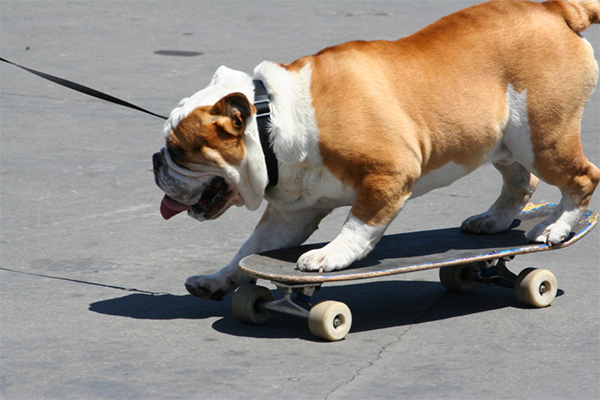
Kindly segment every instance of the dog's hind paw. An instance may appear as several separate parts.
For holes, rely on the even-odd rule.
[[[545,223],[542,223],[533,228],[527,235],[528,240],[533,243],[543,243],[552,246],[560,243],[567,239],[570,233],[571,229],[569,225],[558,222],[549,225]]]
[[[574,227],[582,216],[583,212],[578,209],[573,209],[565,211],[560,211],[564,208],[558,208],[554,215],[537,225],[527,234],[527,238],[530,242],[537,243],[545,243],[551,246],[556,245],[568,239],[571,233],[572,227]]]
[[[484,213],[476,215],[466,219],[461,225],[461,229],[467,232],[479,234],[494,234],[508,230],[512,222],[512,217],[508,217],[504,215],[500,215],[488,211]]]

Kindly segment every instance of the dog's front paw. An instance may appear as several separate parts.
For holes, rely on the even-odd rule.
[[[495,234],[507,230],[512,222],[512,216],[508,217],[504,215],[488,212],[476,215],[466,219],[461,225],[461,229],[467,232],[479,234]]]
[[[185,283],[185,286],[189,293],[199,298],[220,301],[224,299],[228,294],[236,290],[238,287],[251,281],[249,277],[244,276],[240,277],[233,277],[217,273],[217,274],[201,276],[192,276],[187,279]]]
[[[297,269],[302,271],[323,272],[329,272],[342,269],[351,264],[354,260],[341,252],[328,250],[326,247],[321,249],[313,250],[303,254],[297,261]]]

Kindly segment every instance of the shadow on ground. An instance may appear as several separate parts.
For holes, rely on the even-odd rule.
[[[523,312],[531,312],[518,303],[512,290],[496,287],[479,286],[470,294],[459,294],[447,292],[438,282],[418,281],[382,281],[338,286],[324,287],[313,296],[313,302],[329,299],[341,301],[349,306],[353,314],[353,323],[351,332],[361,332],[430,322],[505,308],[521,308]],[[134,293],[126,296],[97,302],[90,305],[90,311],[110,315],[141,319],[167,320],[174,319],[196,319],[219,318],[211,325],[215,330],[229,335],[262,338],[296,338],[313,340],[308,330],[306,321],[283,316],[273,316],[267,324],[259,326],[246,325],[235,319],[231,310],[231,295],[221,302],[201,300],[189,295],[183,295]]]
[[[222,317],[229,313],[231,308],[230,297],[222,302],[207,301],[203,301],[190,295],[156,294],[140,293],[134,293],[126,296],[97,302],[90,304],[89,310],[95,312],[102,314],[140,319],[161,320],[184,319],[203,319],[213,317]]]

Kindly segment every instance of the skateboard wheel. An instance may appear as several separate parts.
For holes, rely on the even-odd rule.
[[[445,288],[452,292],[465,293],[471,292],[476,286],[477,282],[469,278],[470,275],[476,274],[479,270],[478,263],[471,263],[467,264],[444,267],[439,269],[439,277],[440,281]]]
[[[558,288],[556,278],[550,271],[542,269],[527,268],[520,273],[517,278],[515,284],[515,291],[517,299],[522,303],[534,307],[541,308],[549,306],[556,296]]]
[[[235,293],[232,300],[232,308],[234,316],[241,321],[251,324],[258,325],[266,323],[270,317],[270,312],[259,308],[257,303],[262,302],[274,301],[273,293],[265,287],[259,286],[252,284],[248,284],[240,287]]]
[[[333,301],[325,301],[315,305],[310,311],[308,321],[310,330],[313,335],[330,341],[337,341],[343,339],[348,333],[351,327],[352,321],[352,317],[350,309],[344,303]]]

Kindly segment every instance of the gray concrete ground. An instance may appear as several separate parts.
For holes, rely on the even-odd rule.
[[[198,300],[187,294],[182,284],[188,275],[211,272],[226,264],[262,214],[234,208],[217,221],[199,224],[183,215],[164,222],[157,211],[162,194],[152,181],[151,154],[162,146],[161,120],[74,93],[3,63],[1,67],[1,398],[6,399],[174,399],[290,398],[317,399],[407,398],[482,399],[517,398],[596,399],[600,397],[599,286],[599,228],[575,246],[559,251],[519,257],[512,264],[514,268],[538,267],[551,269],[559,279],[560,295],[548,309],[528,309],[519,305],[510,290],[481,287],[467,295],[449,294],[437,281],[437,271],[323,287],[317,298],[342,300],[352,308],[355,321],[352,331],[343,342],[327,343],[312,339],[303,321],[275,317],[265,326],[247,326],[233,319],[229,298],[219,303]],[[182,98],[203,87],[220,64],[248,71],[265,58],[285,63],[333,44],[354,39],[392,39],[406,35],[447,14],[474,3],[470,1],[293,2],[281,1],[224,2],[128,1],[0,1],[2,57],[97,88],[165,114]],[[493,168],[485,167],[456,184],[409,203],[389,232],[457,226],[464,218],[489,206],[499,190],[500,178]],[[600,165],[599,126],[599,96],[596,92],[583,119],[583,142],[589,159]],[[332,239],[347,209],[328,217],[311,242]],[[535,201],[558,201],[558,190],[541,184]],[[592,26],[586,34],[598,54],[600,47],[599,26]],[[600,196],[597,192],[591,208],[600,209]],[[182,51],[202,54],[182,57]]]

